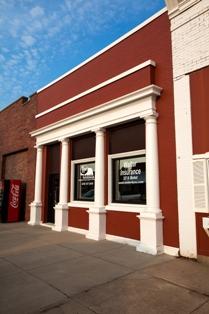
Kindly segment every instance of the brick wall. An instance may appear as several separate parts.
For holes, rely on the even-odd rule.
[[[35,142],[28,133],[35,129],[36,100],[36,93],[29,100],[25,97],[22,97],[12,104],[0,112],[0,178],[11,179],[21,179],[26,185],[26,213],[25,217],[28,221],[30,210],[28,204],[33,200],[34,190],[35,159],[35,150],[34,148]]]
[[[171,20],[172,41],[173,61],[173,66],[174,78],[201,68],[209,65],[209,0],[202,0],[192,6],[183,10],[182,10],[180,6],[176,13],[172,16],[170,16]]]

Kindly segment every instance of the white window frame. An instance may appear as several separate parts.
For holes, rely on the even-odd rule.
[[[112,201],[112,178],[113,171],[112,168],[112,162],[114,159],[121,158],[144,155],[145,162],[146,164],[146,151],[144,148],[143,150],[139,150],[121,153],[114,154],[108,155],[108,205],[104,208],[107,210],[113,211],[128,212],[140,213],[140,212],[145,210],[147,206],[147,205],[136,204],[114,203]]]
[[[198,161],[203,161],[204,163],[204,169],[205,191],[205,199],[206,207],[204,208],[195,208],[195,195],[194,190],[195,186],[194,179],[194,173],[192,174],[193,176],[193,211],[199,213],[209,213],[209,152],[208,152],[204,154],[199,154],[193,155],[193,162]]]
[[[75,165],[80,164],[92,162],[95,162],[95,157],[91,158],[88,158],[76,160],[72,160],[71,163],[71,180],[70,197],[70,201],[68,204],[68,206],[73,207],[88,208],[93,205],[94,205],[94,201],[78,201],[74,199],[75,180]]]

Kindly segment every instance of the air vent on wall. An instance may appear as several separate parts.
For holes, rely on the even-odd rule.
[[[194,208],[195,212],[209,212],[208,205],[208,160],[204,158],[202,159],[197,159],[193,160],[193,177],[194,197]]]

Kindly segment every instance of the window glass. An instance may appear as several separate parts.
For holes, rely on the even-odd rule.
[[[74,198],[75,200],[86,201],[94,201],[94,190],[95,170],[95,162],[90,162],[92,163],[75,164],[75,183]]]
[[[145,156],[135,156],[128,158],[121,158],[113,159],[113,202],[123,203],[140,204],[146,204],[146,171]]]

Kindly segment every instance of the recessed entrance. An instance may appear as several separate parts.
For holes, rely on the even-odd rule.
[[[54,223],[54,209],[55,205],[59,202],[59,183],[60,179],[59,178],[59,174],[50,174],[48,180],[48,205],[47,218],[47,222]]]
[[[44,221],[48,223],[54,223],[55,221],[55,212],[54,208],[55,206],[59,201],[59,194],[60,172],[60,143],[57,143],[57,142],[50,145],[47,145],[46,158],[46,180],[45,201],[45,219]]]

